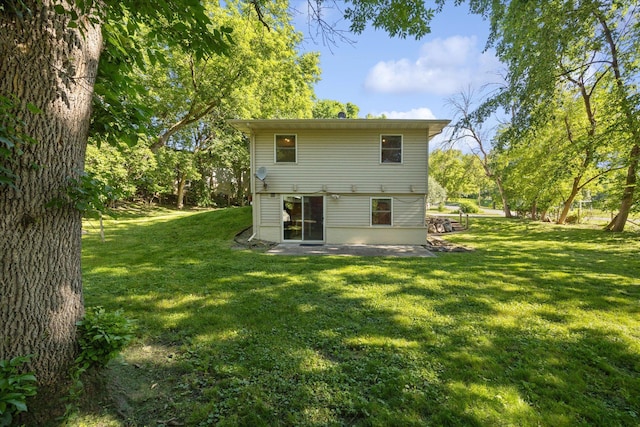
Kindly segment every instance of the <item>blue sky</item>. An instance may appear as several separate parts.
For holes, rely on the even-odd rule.
[[[369,29],[360,35],[347,34],[355,43],[339,42],[328,46],[307,27],[306,2],[300,4],[296,10],[301,11],[294,24],[307,37],[302,50],[320,52],[322,79],[314,88],[318,98],[354,103],[360,107],[360,116],[385,114],[389,118],[451,119],[452,113],[445,100],[470,87],[477,91],[487,84],[499,82],[500,64],[495,57],[493,51],[484,52],[490,24],[478,16],[469,14],[466,6],[457,7],[447,6],[443,12],[436,15],[431,23],[431,33],[419,40],[391,38],[384,32]],[[326,21],[333,22],[340,18],[338,11],[325,15]]]

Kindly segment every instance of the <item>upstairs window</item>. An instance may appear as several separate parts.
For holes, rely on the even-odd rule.
[[[380,156],[380,163],[402,163],[402,135],[381,135],[381,141],[380,145],[381,149]]]
[[[371,198],[371,226],[385,225],[390,226],[392,225],[392,198]]]
[[[297,159],[297,148],[296,135],[286,134],[288,135],[275,135],[275,163],[296,163]]]

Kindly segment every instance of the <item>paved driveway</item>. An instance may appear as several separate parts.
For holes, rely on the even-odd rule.
[[[315,244],[303,244],[281,243],[269,249],[266,253],[276,255],[295,255],[299,256],[318,255],[353,256],[369,256],[392,257],[434,257],[435,255],[423,246],[417,245],[337,245]]]

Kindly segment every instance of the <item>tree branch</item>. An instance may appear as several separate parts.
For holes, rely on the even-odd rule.
[[[253,6],[256,13],[259,21],[266,27],[268,31],[272,31],[269,25],[265,20],[264,18],[264,14],[257,0],[254,0],[249,3],[253,5]]]

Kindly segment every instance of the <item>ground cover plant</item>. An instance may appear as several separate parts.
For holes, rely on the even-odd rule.
[[[93,402],[70,421],[78,425],[309,425],[368,425],[563,426],[584,425],[631,426],[640,424],[640,234],[612,234],[584,226],[567,227],[499,218],[474,218],[470,231],[446,237],[475,251],[438,254],[436,258],[280,257],[245,249],[234,249],[233,235],[252,223],[249,208],[199,212],[152,211],[129,214],[105,223],[106,240],[103,244],[92,222],[85,223],[83,262],[86,304],[122,311],[138,325],[134,343],[107,370],[107,389],[89,399]]]

